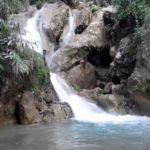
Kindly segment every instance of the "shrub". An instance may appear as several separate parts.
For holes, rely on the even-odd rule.
[[[77,84],[73,84],[72,87],[75,89],[73,90],[79,91],[80,89],[80,88]]]
[[[112,1],[107,2],[109,1],[106,2],[112,5],[117,6],[118,9],[117,18],[119,20],[126,18],[129,15],[131,15],[135,17],[136,19],[137,24],[139,24],[141,22],[145,15],[146,14],[150,12],[149,7],[146,2],[146,0],[110,0]],[[103,0],[105,1],[107,0]]]
[[[8,32],[8,28],[6,24],[3,20],[0,20],[0,34],[3,35],[10,33]]]
[[[99,8],[95,5],[92,5],[91,8],[92,13],[95,14],[97,13],[98,9]]]
[[[46,66],[45,66],[38,68],[38,69],[36,73],[36,77],[35,75],[36,79],[36,84],[34,84],[38,87],[43,87],[43,88],[47,86],[50,82],[49,73],[48,67]]]

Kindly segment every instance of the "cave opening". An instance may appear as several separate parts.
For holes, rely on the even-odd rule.
[[[111,56],[110,55],[110,48],[108,45],[107,47],[97,48],[91,48],[91,49],[87,57],[87,61],[93,65],[97,67],[109,67],[110,64],[113,60]]]

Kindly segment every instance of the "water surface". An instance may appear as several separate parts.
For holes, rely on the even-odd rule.
[[[128,124],[128,123],[119,124],[103,123],[97,124],[87,123],[83,123],[75,121],[71,121],[67,122],[59,123],[54,123],[46,125],[41,125],[21,126],[17,125],[17,126],[6,127],[0,129],[0,150],[150,150],[150,122],[132,123]]]

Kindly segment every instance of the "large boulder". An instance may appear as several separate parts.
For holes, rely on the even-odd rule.
[[[30,124],[42,122],[46,123],[59,121],[68,120],[72,117],[74,116],[70,107],[67,103],[62,103],[58,101],[53,100],[51,101],[44,99],[48,97],[43,97],[43,99],[42,100],[39,96],[43,96],[42,93],[37,97],[38,96],[34,96],[32,92],[28,91],[24,93],[22,98],[20,99],[22,100],[18,100],[17,105],[18,106],[16,112],[19,119],[19,123],[24,124]]]
[[[108,94],[105,93],[105,91],[98,87],[94,89],[85,89],[80,91],[79,93],[80,95],[85,97],[92,101],[91,102],[95,103],[99,106],[104,110],[108,112],[113,113],[123,114],[123,115],[128,113],[132,114],[138,111],[134,108],[134,104],[132,103],[126,98],[122,95],[120,94],[122,89],[122,87],[118,85],[113,85],[112,88],[112,93]]]
[[[46,122],[44,123],[52,122],[61,121],[68,120],[73,117],[73,114],[71,109],[69,105],[66,103],[54,102],[56,103],[51,104],[51,106],[47,106],[44,101],[43,103],[42,101],[38,107],[38,110],[40,107],[40,114],[41,122]]]
[[[25,92],[23,95],[22,99],[18,102],[18,109],[19,107],[18,114],[19,120],[21,124],[31,124],[36,123],[40,121],[39,119],[39,115],[37,110],[35,106],[35,99],[32,93],[33,92]]]
[[[77,66],[76,66],[68,71],[66,77],[68,81],[69,81],[71,85],[77,85],[80,87],[78,88],[85,89],[94,88],[96,85],[96,77],[94,71],[95,73],[95,69],[92,65],[88,63],[86,63],[85,66],[82,64],[81,64]]]
[[[104,27],[103,20],[103,13],[101,9],[99,8],[97,13],[92,15],[92,19],[89,19],[90,23],[89,24],[82,34],[76,34],[76,35],[72,37],[72,39],[69,44],[70,47],[75,48],[88,47],[105,47],[108,43],[106,42],[108,42],[105,36],[105,34],[103,28]],[[86,21],[85,24],[87,24]],[[88,12],[88,9],[87,10]]]
[[[45,26],[49,27],[48,28],[48,31],[49,35],[53,35],[53,37],[56,41],[57,42],[58,42],[60,37],[63,32],[63,29],[65,25],[66,25],[68,21],[68,17],[69,7],[63,3],[58,3],[54,9],[56,10],[54,11],[52,17],[48,19],[47,17],[48,21],[47,19],[45,23],[44,21]],[[49,11],[51,11],[50,8]],[[45,15],[44,13],[43,15]]]

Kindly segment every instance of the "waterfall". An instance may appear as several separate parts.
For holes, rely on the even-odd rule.
[[[57,55],[61,50],[63,47],[67,46],[67,45],[69,42],[73,33],[74,33],[75,25],[75,18],[70,8],[69,9],[69,31],[68,32],[63,39],[63,40],[60,44],[60,48],[48,58],[46,58],[48,66],[50,66],[53,61]]]
[[[95,104],[91,103],[88,99],[82,97],[76,94],[75,94],[74,90],[69,87],[65,80],[64,80],[59,76],[53,73],[50,74],[51,78],[51,81],[56,92],[58,96],[60,101],[68,103],[71,107],[74,114],[74,119],[80,121],[86,122],[101,123],[103,122],[108,123],[139,123],[142,121],[147,121],[149,120],[148,117],[143,117],[127,115],[121,116],[123,115],[117,115],[104,112],[104,111]]]
[[[66,46],[69,42],[71,38],[72,33],[74,32],[75,24],[75,20],[72,12],[70,8],[69,11],[69,31],[66,36],[65,36],[61,45],[64,46]]]
[[[38,22],[40,15],[40,11],[37,11],[34,16],[27,21],[27,24],[24,30],[25,30],[25,34],[22,35],[22,39],[28,44],[30,48],[35,50],[37,52],[41,54],[43,53],[42,45],[41,43],[41,39],[38,26]]]
[[[89,122],[102,123],[100,122],[120,123],[128,122],[135,123],[149,120],[148,117],[143,117],[127,115],[124,116],[111,114],[105,112],[95,104],[91,103],[88,99],[82,97],[76,94],[74,90],[66,83],[66,81],[56,74],[52,73],[50,73],[50,75],[51,81],[56,92],[61,102],[65,102],[69,104],[71,107],[74,114],[74,119],[80,121]],[[42,47],[40,34],[38,28],[38,20],[40,15],[40,11],[38,11],[33,18],[29,19],[27,23],[27,26],[25,27],[26,35],[22,36],[24,37],[22,38],[28,42],[36,43],[37,44],[32,44],[33,48],[38,52],[42,53]],[[64,39],[64,45],[68,44],[69,41],[72,33],[74,29],[74,18],[70,9],[69,14],[70,12],[70,17],[69,22],[70,30]],[[56,56],[58,52],[58,51],[53,55]]]

